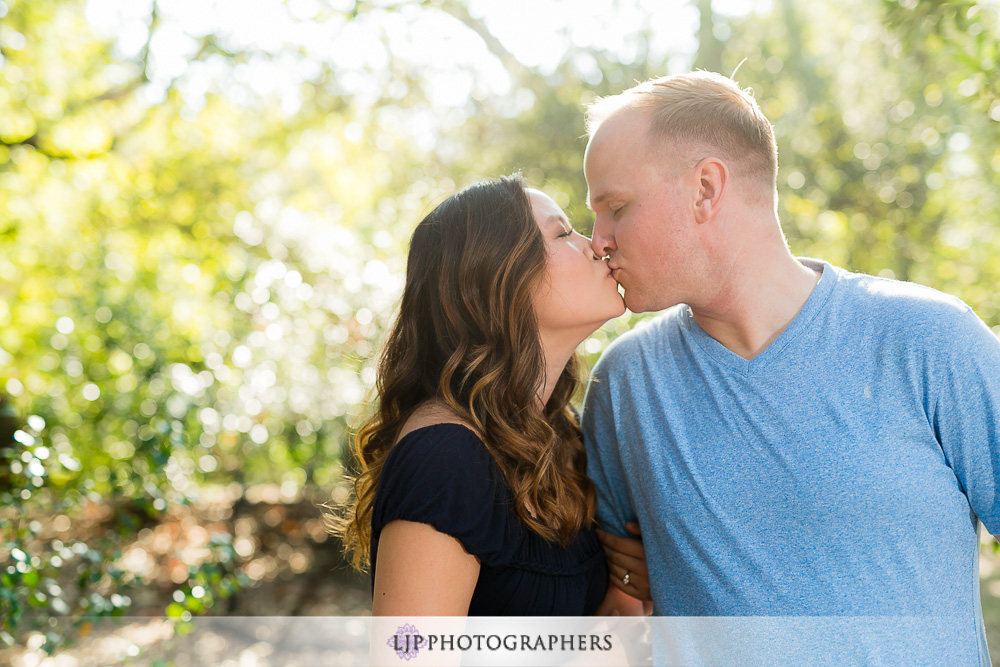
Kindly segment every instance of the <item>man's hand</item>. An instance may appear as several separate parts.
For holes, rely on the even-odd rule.
[[[652,602],[649,584],[649,580],[644,548],[641,539],[632,539],[618,536],[599,529],[597,534],[605,552],[611,582],[614,586],[631,596],[645,602]],[[641,532],[637,523],[626,523],[626,529],[632,534],[641,537]],[[627,583],[623,583],[627,572],[628,576]]]

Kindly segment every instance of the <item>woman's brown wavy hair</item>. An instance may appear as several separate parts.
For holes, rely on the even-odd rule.
[[[372,502],[384,462],[406,422],[418,406],[430,400],[440,401],[479,433],[511,489],[516,513],[525,525],[549,541],[565,544],[593,520],[596,502],[593,485],[585,474],[586,460],[577,419],[569,404],[578,383],[576,356],[567,364],[544,408],[537,399],[544,382],[545,360],[532,304],[533,294],[544,279],[546,248],[519,174],[472,184],[437,206],[415,229],[408,254],[406,278],[399,313],[387,337],[378,362],[376,412],[363,423],[352,446],[361,469],[353,483],[354,494],[340,517],[328,517],[331,532],[341,537],[355,567],[363,570],[370,562]]]

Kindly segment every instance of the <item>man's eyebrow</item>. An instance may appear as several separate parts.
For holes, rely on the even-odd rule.
[[[618,190],[609,190],[602,193],[595,198],[594,197],[590,198],[589,203],[590,208],[592,208],[606,200],[620,195],[622,191]]]

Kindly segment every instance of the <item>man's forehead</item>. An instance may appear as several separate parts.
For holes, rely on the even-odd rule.
[[[590,170],[611,158],[618,158],[632,159],[636,155],[643,152],[645,147],[649,145],[649,124],[644,115],[633,109],[623,109],[605,119],[596,129],[590,138],[585,150],[584,161],[585,170]]]
[[[651,118],[647,111],[629,105],[625,105],[617,109],[604,118],[592,132],[588,146],[588,151],[604,142],[641,141],[650,128]]]
[[[650,119],[645,111],[626,104],[612,112],[595,128],[587,146],[584,159],[584,171],[588,186],[588,206],[592,209],[606,201],[625,194],[625,184],[616,181],[616,175],[634,165],[634,161],[647,159],[648,137]]]
[[[614,172],[607,163],[607,159],[597,153],[601,150],[601,144],[607,140],[607,135],[600,136],[600,128],[599,128],[588,144],[584,158],[584,175],[588,186],[587,199],[588,206],[592,209],[607,198],[609,190],[608,180]]]

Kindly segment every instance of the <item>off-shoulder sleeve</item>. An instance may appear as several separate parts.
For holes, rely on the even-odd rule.
[[[503,480],[484,444],[468,429],[458,424],[440,424],[413,431],[396,444],[387,458],[377,487],[373,506],[372,533],[376,540],[384,526],[395,519],[429,524],[437,530],[459,540],[467,551],[489,566],[506,565],[516,549],[516,529],[508,508],[508,494]]]

